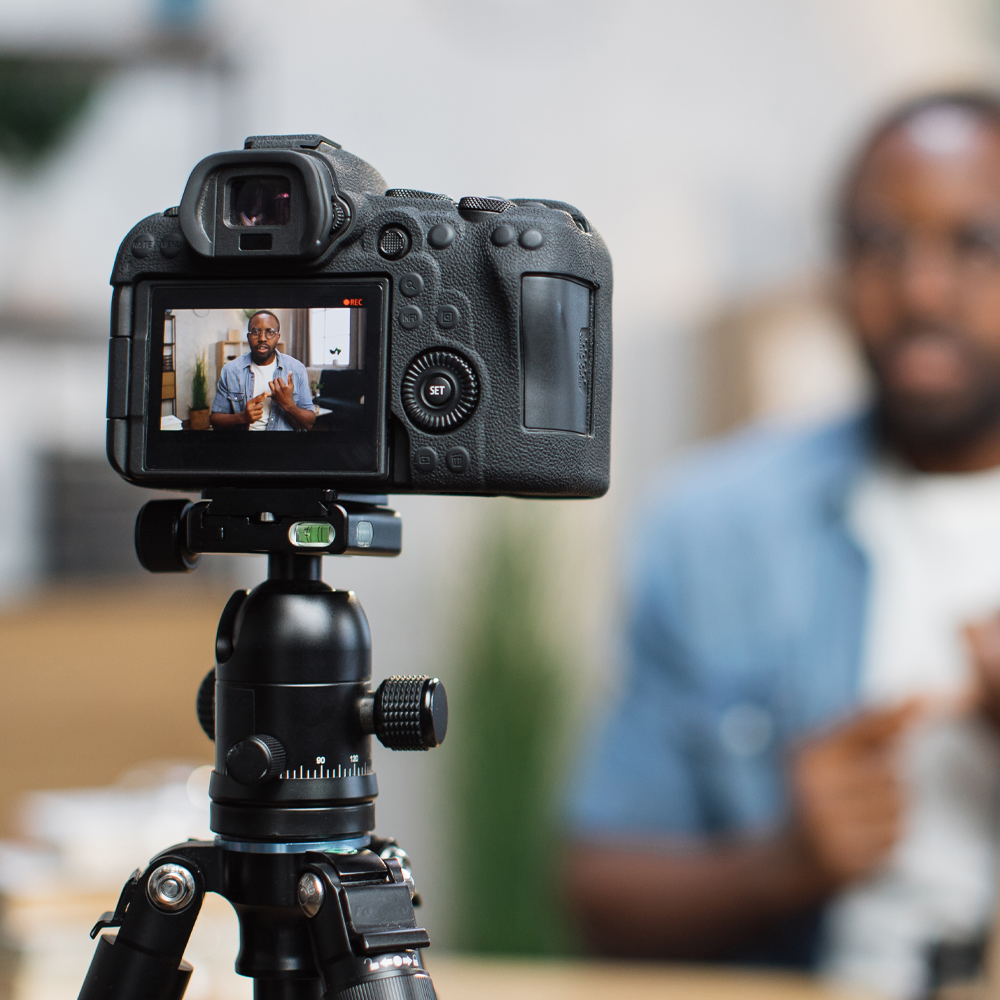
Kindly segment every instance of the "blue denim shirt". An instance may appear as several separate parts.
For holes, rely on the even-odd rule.
[[[247,401],[254,397],[254,376],[251,368],[252,358],[249,353],[227,363],[221,371],[214,400],[211,409],[218,413],[240,413],[245,409]],[[302,409],[314,409],[307,371],[302,363],[288,355],[276,351],[274,356],[277,363],[273,378],[293,376],[294,401]],[[273,400],[266,431],[279,430],[290,431],[299,429],[287,419],[284,410]]]
[[[867,564],[845,524],[845,500],[872,441],[870,420],[857,418],[811,431],[758,428],[739,433],[700,451],[656,491],[651,503],[632,522],[631,537],[640,554],[633,560],[625,635],[625,672],[600,729],[579,763],[570,794],[569,825],[574,835],[613,839],[620,836],[689,836],[765,830],[781,821],[786,807],[786,750],[794,739],[846,713],[855,704],[869,576]]]

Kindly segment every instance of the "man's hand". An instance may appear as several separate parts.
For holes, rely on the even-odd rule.
[[[920,710],[920,702],[913,699],[896,708],[867,710],[847,723],[805,744],[794,758],[793,785],[796,813],[794,833],[807,868],[831,889],[869,874],[884,861],[899,838],[905,801],[897,770],[897,749],[902,735]]]
[[[280,405],[284,410],[289,411],[293,410],[296,406],[294,395],[293,375],[290,372],[287,382],[280,376],[269,382],[269,387],[272,399]]]
[[[924,706],[916,699],[896,708],[866,711],[835,729],[804,743],[792,761],[794,819],[790,828],[768,839],[682,838],[651,843],[583,842],[570,846],[567,891],[592,948],[604,953],[705,959],[759,936],[778,921],[800,914],[824,901],[843,884],[868,874],[884,861],[899,837],[904,800],[895,765],[899,740]]]
[[[973,706],[983,709],[994,724],[1000,726],[1000,614],[995,614],[989,618],[966,625],[964,631],[965,637],[972,656],[974,671],[974,682],[969,701]]]
[[[287,382],[280,376],[269,382],[269,388],[273,399],[284,411],[293,424],[301,430],[310,430],[315,422],[316,414],[313,408],[300,408],[295,401],[293,376],[290,372]]]
[[[243,413],[244,422],[249,425],[262,418],[266,393],[261,393],[247,401],[246,407]]]

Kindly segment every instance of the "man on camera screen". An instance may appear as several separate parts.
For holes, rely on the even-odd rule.
[[[247,337],[249,353],[226,363],[220,374],[217,391],[212,405],[211,424],[214,429],[247,429],[253,431],[292,430],[310,430],[316,420],[307,371],[301,362],[277,350],[280,337],[280,322],[275,314],[267,310],[259,310],[249,319]]]
[[[926,995],[947,967],[975,967],[996,907],[1000,782],[1000,209],[1000,98],[970,93],[931,96],[899,108],[868,138],[847,178],[841,208],[844,307],[869,361],[878,393],[873,411],[863,417],[807,430],[753,428],[702,451],[659,490],[642,523],[642,552],[634,567],[628,630],[626,691],[581,771],[573,794],[570,893],[592,946],[606,952],[810,965],[901,999]]]

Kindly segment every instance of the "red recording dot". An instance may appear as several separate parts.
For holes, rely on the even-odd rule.
[[[345,306],[349,306],[350,304],[350,299],[345,298],[343,301],[343,305]]]

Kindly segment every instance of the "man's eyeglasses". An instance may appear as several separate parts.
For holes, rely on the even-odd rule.
[[[272,328],[261,329],[253,327],[248,330],[248,338],[252,340],[258,340],[262,337],[269,341],[277,340],[279,336],[279,331]]]
[[[900,272],[919,258],[933,262],[963,276],[1000,273],[1000,224],[990,223],[968,224],[944,233],[920,234],[903,225],[880,221],[850,224],[846,232],[848,255],[854,263],[876,268],[885,272]]]

